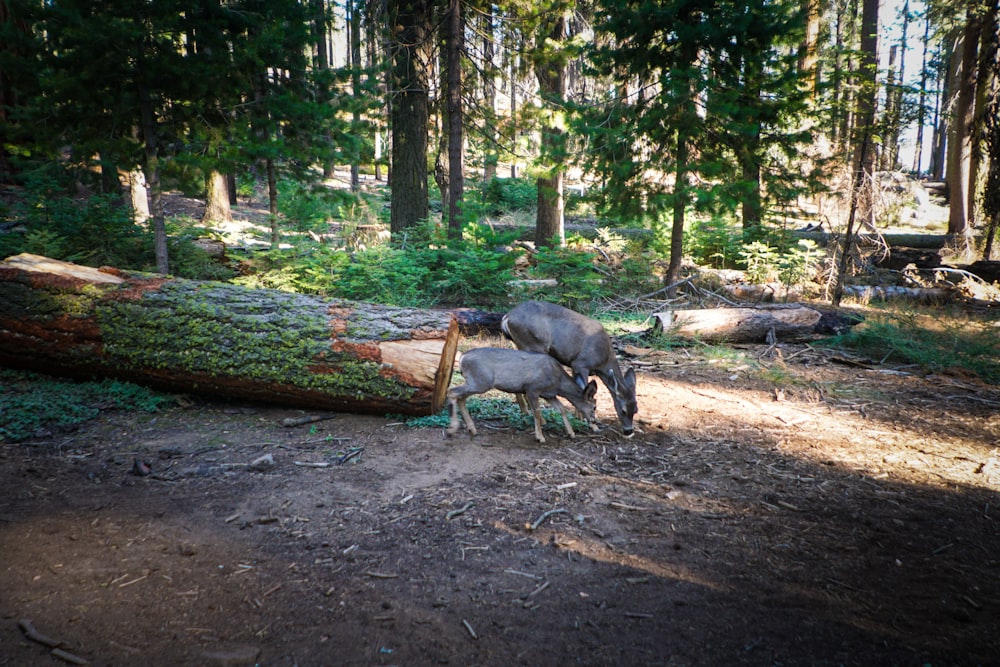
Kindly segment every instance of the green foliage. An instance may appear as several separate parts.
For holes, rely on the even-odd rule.
[[[129,209],[122,205],[121,198],[115,195],[96,195],[84,198],[70,198],[51,179],[44,178],[37,180],[29,180],[22,193],[23,197],[12,207],[11,216],[23,224],[25,232],[4,236],[2,246],[5,256],[19,252],[30,252],[90,266],[108,265],[126,267],[140,267],[145,263],[144,230],[133,222]]]
[[[482,201],[488,205],[489,213],[495,215],[512,210],[528,210],[536,207],[538,194],[536,180],[526,178],[507,178],[495,177],[483,186]]]
[[[365,202],[356,194],[349,191],[330,188],[297,180],[285,179],[278,182],[278,209],[291,224],[291,229],[298,232],[315,231],[326,231],[328,223],[334,219],[350,218],[355,219],[360,210],[366,208]]]
[[[601,275],[594,270],[594,254],[569,248],[551,247],[540,247],[534,255],[534,264],[530,272],[532,277],[541,279],[552,278],[558,281],[557,285],[539,287],[532,293],[532,297],[557,302],[567,307],[578,310],[588,310],[591,304],[607,287],[602,285]]]
[[[742,210],[747,241],[756,239],[769,205],[807,186],[793,160],[798,150],[814,140],[804,131],[810,87],[803,84],[804,71],[794,65],[797,44],[801,42],[804,26],[800,2],[781,0],[765,5],[741,2],[690,2],[675,0],[655,3],[655,11],[639,0],[619,0],[596,3],[594,27],[605,38],[593,40],[588,50],[590,74],[602,78],[596,89],[606,91],[603,97],[580,106],[574,129],[582,144],[576,154],[586,170],[598,175],[606,190],[605,210],[624,221],[679,220],[686,211],[711,212]],[[730,261],[736,257],[730,254],[719,259]],[[664,174],[676,176],[672,183]]]
[[[928,372],[954,371],[972,373],[989,383],[1000,384],[1000,339],[996,335],[996,328],[990,322],[970,321],[959,318],[945,318],[938,312],[931,316],[924,316],[911,310],[883,311],[847,333],[827,340],[826,345],[850,347],[881,362],[892,362],[916,365]]]
[[[744,245],[738,254],[745,266],[745,273],[748,280],[754,284],[766,283],[778,278],[787,286],[799,284],[812,278],[824,253],[813,240],[800,240],[797,244],[783,251],[770,245],[764,241],[755,241]]]
[[[763,241],[755,241],[744,246],[740,252],[740,257],[745,265],[746,278],[752,283],[759,284],[773,280],[777,273],[777,261],[779,256],[776,250]]]
[[[736,268],[742,248],[742,232],[735,221],[719,216],[708,218],[697,218],[685,232],[684,243],[684,254],[700,266],[708,266],[720,269]]]
[[[419,307],[430,307],[436,302],[435,296],[424,288],[431,272],[426,263],[427,257],[423,251],[404,251],[385,246],[381,246],[357,253],[341,272],[335,284],[331,284],[331,295],[355,300],[370,301],[391,305]]]
[[[513,397],[470,396],[466,402],[466,406],[473,419],[478,425],[480,421],[501,421],[506,423],[508,427],[518,430],[534,430],[534,417],[521,411]],[[447,408],[436,414],[420,417],[405,417],[401,418],[409,428],[447,428],[450,423],[450,416]],[[564,428],[561,415],[558,410],[541,401],[544,406],[541,410],[543,425],[551,429],[562,431]],[[567,408],[571,424],[577,432],[584,432],[589,428],[586,423],[575,416],[571,408]]]
[[[784,252],[778,262],[779,269],[778,274],[781,281],[787,286],[799,284],[812,278],[815,274],[818,264],[825,254],[814,240],[799,240],[797,244]]]
[[[173,276],[197,280],[228,280],[234,277],[236,272],[233,268],[216,260],[194,242],[193,238],[181,236],[169,238],[170,271]],[[152,245],[153,241],[151,236],[146,236],[146,242],[149,248],[146,257],[153,257]]]
[[[16,442],[35,437],[51,428],[67,429],[98,416],[102,410],[115,409],[139,410],[153,412],[176,401],[176,397],[158,393],[130,383],[109,380],[84,382],[63,381],[31,373],[0,369],[0,441]]]
[[[341,248],[302,241],[295,248],[269,251],[255,255],[249,264],[254,270],[233,280],[244,286],[272,288],[409,307],[458,306],[478,306],[503,307],[508,301],[509,281],[513,279],[513,268],[519,252],[509,250],[506,244],[515,234],[496,234],[485,225],[467,224],[464,238],[456,241],[447,239],[444,230],[436,225],[426,224],[413,227],[404,247],[381,245],[350,253]]]

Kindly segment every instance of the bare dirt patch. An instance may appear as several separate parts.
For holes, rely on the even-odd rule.
[[[766,376],[741,363],[712,363],[681,351],[638,358],[641,433],[627,441],[610,429],[571,440],[550,429],[547,445],[535,445],[531,433],[479,421],[481,436],[445,438],[442,429],[412,429],[391,418],[344,414],[300,427],[281,426],[296,410],[199,400],[156,415],[113,413],[45,442],[0,446],[0,665],[66,664],[18,629],[23,618],[75,655],[101,665],[765,665],[997,665],[1000,647],[1000,391],[964,379],[837,363],[836,354],[786,345]],[[610,424],[615,414],[602,386],[598,413]],[[131,474],[135,459],[152,464],[149,477]],[[247,464],[269,453],[275,462],[253,470]],[[751,360],[764,348],[745,350]]]

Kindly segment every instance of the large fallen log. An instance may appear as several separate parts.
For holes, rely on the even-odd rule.
[[[857,235],[856,242],[865,245],[878,245],[884,242],[892,248],[901,247],[940,250],[948,241],[948,235],[913,233],[889,233],[878,236],[870,234],[862,233]],[[791,238],[814,241],[821,246],[827,246],[833,241],[840,243],[842,238],[841,234],[834,235],[826,232],[811,230],[796,230],[790,232]]]
[[[374,413],[432,414],[443,407],[460,334],[456,317],[447,312],[392,307],[154,275],[85,267],[24,253],[0,262],[0,364],[58,375],[125,379],[173,391],[205,393],[220,397],[236,397],[304,407]]]
[[[721,308],[666,311],[654,314],[654,330],[665,331],[684,338],[691,338],[710,343],[736,343],[793,342],[815,338],[817,334],[817,327],[823,314],[816,310],[802,306],[754,308]]]

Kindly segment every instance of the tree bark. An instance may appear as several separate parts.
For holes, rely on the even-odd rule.
[[[232,397],[305,407],[375,413],[433,414],[444,405],[459,336],[459,325],[452,313],[389,307],[208,282],[173,279],[151,274],[131,274],[112,269],[95,269],[23,253],[0,262],[0,364],[59,375],[113,377],[176,391],[205,393],[218,397]]]
[[[461,56],[464,46],[463,34],[464,30],[460,0],[450,0],[447,40],[447,114],[449,191],[447,214],[449,238],[461,239],[463,222],[462,213],[462,202],[464,194],[464,112],[462,100],[462,83]]]
[[[565,11],[560,11],[551,21],[544,23],[535,47],[535,72],[546,107],[546,119],[540,127],[542,160],[541,173],[537,179],[537,210],[535,242],[537,246],[563,246],[565,242],[563,175],[565,168],[565,133],[564,124],[560,117],[567,90],[567,66],[561,53],[553,53],[553,49],[562,49],[568,37],[568,21]]]
[[[912,171],[919,176],[922,169],[922,160],[924,137],[924,129],[926,114],[926,106],[928,71],[929,66],[928,57],[928,52],[930,32],[930,13],[925,10],[922,58],[918,101],[917,108],[917,133],[915,143],[915,150]]]
[[[432,68],[433,36],[432,5],[426,0],[389,0],[389,7],[393,54],[392,71],[392,165],[390,227],[392,235],[396,235],[428,218],[429,211],[427,176],[427,143],[429,112],[429,86]]]
[[[130,196],[131,208],[135,222],[141,224],[146,222],[151,217],[144,173],[139,167],[129,172]]]
[[[992,260],[997,231],[1000,226],[1000,15],[1000,2],[993,0],[985,22],[982,60],[985,65],[981,70],[987,72],[992,83],[985,105],[984,124],[984,150],[989,163],[983,195],[983,212],[987,226],[983,254],[983,260]]]
[[[145,181],[149,189],[149,203],[154,235],[154,249],[157,271],[163,274],[169,273],[169,260],[160,176],[156,117],[151,94],[144,84],[140,91],[140,108],[144,153],[144,169]]]
[[[685,338],[696,338],[705,342],[728,342],[757,343],[766,342],[770,337],[773,341],[790,342],[815,338],[815,328],[822,315],[819,311],[802,306],[783,308],[722,308],[667,311],[654,314],[654,329],[663,330]]]
[[[483,93],[486,118],[486,126],[484,130],[486,136],[487,146],[484,157],[483,176],[483,183],[487,184],[496,177],[498,136],[496,118],[496,74],[494,62],[495,52],[493,7],[489,5],[481,10],[483,25],[481,31],[483,60],[485,64],[483,78]]]
[[[875,155],[872,145],[877,99],[878,0],[863,0],[861,30],[861,56],[862,84],[858,93],[855,131],[859,138],[853,142],[855,149],[852,166],[853,172],[850,212],[841,252],[832,301],[833,305],[839,306],[843,293],[853,247],[856,223],[860,219],[869,229],[874,229],[874,187],[873,178]]]
[[[211,171],[207,178],[206,187],[207,192],[206,201],[206,209],[202,218],[202,222],[229,222],[233,220],[230,204],[228,182],[225,175],[217,171]]]
[[[970,2],[961,44],[961,66],[955,83],[956,94],[949,146],[948,168],[949,212],[948,233],[954,237],[960,246],[967,246],[971,240],[971,230],[970,189],[974,187],[972,168],[972,128],[974,123],[976,82],[981,17],[977,14],[974,4]]]

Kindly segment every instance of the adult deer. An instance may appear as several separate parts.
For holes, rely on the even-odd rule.
[[[593,421],[596,404],[595,397],[597,386],[593,381],[581,388],[558,362],[547,355],[517,350],[493,348],[476,348],[462,355],[460,366],[465,383],[447,391],[451,422],[445,433],[452,435],[458,430],[459,424],[456,409],[462,413],[463,420],[472,435],[476,435],[477,431],[465,404],[469,396],[483,393],[494,388],[511,393],[525,395],[534,417],[535,437],[541,443],[545,442],[542,432],[539,398],[544,398],[560,411],[566,431],[572,437],[576,437],[564,408],[557,396],[566,397],[588,422]]]
[[[501,330],[522,350],[547,354],[572,369],[577,384],[582,390],[591,374],[597,375],[609,390],[624,436],[631,437],[634,433],[633,417],[637,411],[636,388],[636,377],[633,369],[622,372],[605,328],[599,322],[564,307],[546,302],[529,301],[521,303],[505,315],[501,323]]]

